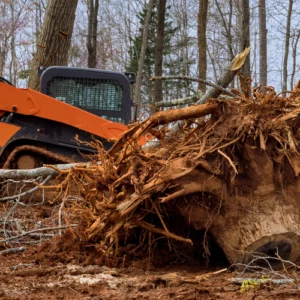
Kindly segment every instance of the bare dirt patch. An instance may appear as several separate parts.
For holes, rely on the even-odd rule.
[[[68,263],[64,264],[57,262],[51,264],[41,261],[41,252],[33,249],[21,254],[12,254],[1,257],[0,264],[0,299],[119,299],[242,299],[298,299],[299,290],[295,290],[294,282],[279,286],[270,282],[255,286],[243,292],[241,290],[241,284],[232,283],[232,278],[241,277],[241,274],[226,270],[221,267],[206,267],[202,265],[190,265],[186,264],[165,266],[164,268],[153,268],[147,269],[138,267],[134,265],[130,267],[121,269],[97,265],[87,265]]]

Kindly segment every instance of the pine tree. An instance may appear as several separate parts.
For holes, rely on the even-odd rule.
[[[152,96],[153,82],[148,79],[154,74],[155,52],[155,44],[157,33],[158,10],[157,12],[158,2],[159,1],[155,0],[154,4],[154,8],[152,12],[151,19],[148,36],[148,44],[146,52],[146,56],[144,64],[143,79],[143,85],[141,93],[141,103],[148,104],[153,103]],[[129,55],[130,59],[129,64],[126,69],[131,72],[137,72],[139,56],[139,52],[141,48],[143,26],[146,14],[146,7],[136,16],[139,20],[140,26],[139,31],[137,36],[131,40],[131,46],[129,49]],[[168,19],[168,12],[166,12],[165,32],[163,52],[164,56],[170,55],[171,51],[171,41],[172,37],[176,32],[177,30]],[[163,88],[165,91],[165,82]],[[165,10],[168,11],[169,7]]]

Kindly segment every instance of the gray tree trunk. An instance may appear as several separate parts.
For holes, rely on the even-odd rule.
[[[229,55],[229,60],[233,60],[234,58],[233,45],[232,28],[232,23],[233,9],[232,0],[229,1],[229,5],[230,9],[229,12],[228,23],[226,20],[223,12],[222,11],[218,0],[215,0],[216,5],[219,13],[222,20],[222,22],[225,32],[226,39]]]
[[[288,69],[288,57],[289,53],[290,35],[291,20],[293,4],[294,1],[293,0],[289,0],[288,12],[286,26],[285,46],[284,56],[283,69],[283,78],[282,89],[283,91],[287,90],[287,86],[288,74],[287,75]]]
[[[159,0],[158,5],[158,15],[157,32],[157,36],[155,46],[155,76],[161,76],[162,74],[163,60],[163,48],[164,42],[165,22],[166,0]],[[155,102],[161,102],[163,97],[162,86],[162,81],[158,80],[157,79],[154,83],[154,88],[153,95],[154,103],[152,104],[155,104]]]
[[[259,54],[259,69],[260,77],[259,81],[262,86],[262,91],[264,91],[264,88],[267,84],[267,39],[266,18],[266,1],[264,0],[259,0]]]
[[[240,20],[240,28],[241,32],[240,41],[240,52],[241,52],[246,48],[250,46],[250,15],[249,0],[239,0]],[[241,75],[245,77],[246,78],[251,78],[250,61],[250,56],[247,56],[245,63],[241,70]],[[247,83],[246,81],[241,82],[241,83],[243,91],[247,97],[250,95],[250,87]]]
[[[97,64],[97,31],[98,23],[97,19],[99,7],[99,0],[89,0],[89,7],[88,28],[87,42],[88,56],[88,67],[91,68],[95,68]]]
[[[292,46],[292,55],[293,61],[291,77],[290,82],[290,89],[293,90],[294,86],[294,80],[296,72],[297,54],[299,38],[300,38],[300,30],[298,30],[293,37]]]
[[[49,0],[47,6],[43,28],[42,28],[38,42],[37,49],[32,63],[28,86],[33,89],[39,89],[40,79],[38,73],[38,69],[40,66],[67,65],[68,61],[68,54],[71,43],[71,39],[73,30],[76,8],[79,0]]]
[[[135,87],[134,100],[137,106],[137,114],[136,112],[137,117],[139,117],[140,105],[140,91],[142,84],[143,67],[144,65],[146,51],[148,39],[149,25],[150,25],[152,9],[153,9],[154,0],[149,0],[144,26],[142,40],[141,50],[138,64],[138,68]]]
[[[208,9],[208,0],[200,0],[199,4],[198,25],[198,49],[199,57],[198,72],[199,78],[206,80],[207,70],[207,50],[206,29],[207,25]],[[203,83],[199,83],[198,86],[198,90],[201,90],[204,94],[206,90],[206,85]]]
[[[10,46],[11,60],[9,70],[9,75],[10,73],[9,79],[12,83],[12,84],[16,85],[17,78],[16,73],[17,75],[17,70],[16,53],[15,36],[16,32],[15,19],[15,11],[14,2],[11,2],[10,4],[11,18],[12,24],[11,37]]]
[[[1,78],[3,76],[4,68],[6,63],[8,52],[8,47],[9,33],[3,31],[3,35],[1,36],[0,34],[0,74]],[[2,20],[6,20],[7,9],[6,11],[6,9],[8,4],[5,1],[0,7],[1,11],[0,12],[0,17]]]

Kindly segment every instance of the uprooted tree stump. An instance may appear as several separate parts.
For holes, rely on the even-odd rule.
[[[167,238],[193,244],[189,238],[170,231],[168,226],[170,213],[181,215],[190,227],[209,231],[221,247],[231,263],[249,264],[255,256],[263,255],[297,262],[300,248],[300,206],[298,200],[300,185],[298,177],[300,170],[300,157],[298,152],[300,137],[298,126],[300,118],[300,90],[296,90],[287,98],[276,94],[270,88],[266,94],[262,95],[255,91],[253,99],[243,99],[239,97],[230,101],[212,100],[203,105],[157,113],[130,130],[108,153],[99,148],[99,159],[103,164],[67,172],[69,178],[64,184],[69,184],[71,177],[75,182],[84,181],[80,193],[86,198],[85,206],[79,208],[90,217],[85,219],[87,239],[98,242],[104,253],[117,251],[121,234],[133,228],[141,228],[143,234],[162,235]],[[161,147],[142,149],[136,141],[148,131],[161,140]],[[180,119],[185,119],[185,126],[171,139],[166,138],[168,129],[165,125]],[[142,237],[140,242],[150,241]]]
[[[229,101],[211,99],[208,103],[181,109],[159,112],[143,122],[133,127],[107,152],[96,141],[94,145],[98,150],[97,160],[102,164],[93,163],[83,166],[75,166],[69,170],[61,170],[58,180],[60,192],[78,194],[85,200],[72,205],[72,209],[76,218],[81,218],[80,239],[94,242],[102,255],[116,257],[124,255],[121,249],[127,242],[126,254],[149,250],[158,236],[192,245],[193,241],[181,231],[171,226],[173,216],[180,216],[184,221],[184,226],[210,232],[222,249],[230,262],[246,265],[252,262],[264,264],[265,260],[258,260],[259,256],[277,257],[282,260],[297,262],[300,248],[300,206],[298,200],[300,189],[300,157],[299,152],[300,132],[298,128],[300,123],[300,89],[296,89],[287,97],[275,94],[272,89],[267,88],[267,93],[263,95],[255,90],[253,99],[244,99],[240,96]],[[141,148],[137,141],[148,132],[161,141],[159,147]],[[170,138],[168,124],[178,120],[184,120],[183,128]],[[137,230],[140,232],[137,244],[133,245],[129,235]],[[278,264],[278,259],[273,265]]]

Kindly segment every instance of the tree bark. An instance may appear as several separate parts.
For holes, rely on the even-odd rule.
[[[36,52],[32,64],[29,79],[29,87],[35,90],[39,88],[40,80],[38,73],[38,68],[41,66],[49,66],[58,65],[60,66],[67,65],[68,61],[68,52],[70,47],[75,17],[76,8],[79,0],[67,0],[63,1],[59,0],[49,0],[47,6],[44,24],[39,39]]]
[[[290,34],[291,20],[293,4],[294,1],[293,0],[289,0],[289,4],[288,11],[286,27],[285,47],[284,53],[283,72],[283,80],[282,89],[283,91],[287,90],[287,85],[288,75],[287,76],[288,69],[288,58],[289,52]]]
[[[300,30],[298,30],[295,34],[292,43],[292,52],[293,62],[291,75],[290,84],[290,89],[293,90],[294,88],[294,80],[296,72],[297,53],[299,39],[300,37]]]
[[[0,76],[2,77],[3,75],[7,57],[8,53],[8,47],[9,33],[5,32],[2,33],[4,33],[3,36],[0,36]],[[6,21],[7,9],[7,5],[8,5],[5,1],[1,7],[0,7],[1,9],[0,14],[1,20]]]
[[[300,240],[299,213],[293,204],[279,204],[282,200],[282,196],[278,197],[275,196],[267,199],[257,199],[257,203],[261,202],[264,203],[252,208],[245,214],[245,209],[241,205],[238,209],[232,210],[228,209],[228,214],[222,217],[218,216],[212,226],[211,231],[217,242],[223,250],[230,263],[237,264],[238,269],[242,271],[256,257],[260,257],[267,256],[276,258],[276,252],[282,259],[295,263],[299,262]],[[268,260],[273,269],[282,269],[283,263],[279,260]],[[255,261],[254,265],[268,268],[267,262],[262,259]]]
[[[260,83],[262,86],[262,91],[264,91],[264,88],[267,84],[267,39],[266,18],[266,1],[264,0],[259,0],[259,54],[260,52],[259,61]]]
[[[88,67],[91,68],[95,68],[97,64],[97,31],[98,23],[97,19],[99,7],[99,0],[89,0],[89,7],[88,28],[87,42],[88,56]]]
[[[242,51],[250,46],[250,15],[249,0],[239,0],[240,20],[240,28],[241,32],[240,41],[240,50],[242,53]],[[251,78],[250,61],[250,56],[247,56],[245,63],[241,70],[241,75],[247,79],[247,78]],[[242,89],[245,94],[246,97],[250,96],[250,86],[245,79],[241,83],[241,85]]]
[[[155,76],[162,76],[163,58],[163,52],[165,25],[166,0],[159,0],[158,5],[158,15],[157,32],[157,36],[155,46]],[[154,90],[153,92],[154,106],[156,102],[161,102],[163,99],[162,85],[162,81],[158,80],[154,82]],[[151,111],[153,114],[156,110],[155,109]]]
[[[11,2],[10,4],[11,16],[12,25],[11,34],[10,49],[11,55],[11,59],[9,71],[10,75],[9,77],[12,84],[15,85],[16,85],[16,75],[17,71],[16,54],[16,46],[15,41],[16,29],[15,11],[14,2]]]
[[[284,264],[276,257],[277,253],[281,259],[295,263],[299,263],[300,239],[300,209],[297,201],[300,188],[300,182],[299,177],[282,187],[281,191],[277,190],[279,184],[276,178],[276,162],[272,161],[266,152],[244,143],[242,152],[241,161],[244,165],[244,171],[236,175],[232,185],[228,185],[225,178],[221,176],[212,176],[206,168],[205,173],[207,174],[196,177],[200,193],[210,193],[215,199],[210,207],[190,204],[188,208],[185,202],[179,207],[180,214],[197,230],[209,230],[227,257],[231,264],[237,264],[240,270],[249,265],[254,258],[268,256],[268,260],[273,269],[282,268]],[[252,265],[270,268],[264,259],[257,259]],[[282,164],[283,158],[278,164]]]
[[[229,5],[230,9],[229,11],[228,24],[226,21],[223,13],[219,4],[218,0],[215,0],[215,2],[221,18],[222,19],[223,27],[224,27],[227,44],[229,55],[229,60],[233,60],[234,59],[233,44],[232,39],[233,41],[232,35],[232,31],[231,33],[232,27],[232,21],[233,9],[232,0],[229,1]]]
[[[140,91],[142,84],[143,67],[144,65],[146,51],[148,39],[149,25],[150,25],[152,9],[153,9],[154,0],[149,0],[144,26],[142,40],[141,50],[138,64],[138,68],[135,87],[134,100],[137,106],[137,117],[139,117],[140,105]]]
[[[32,169],[0,169],[0,180],[5,180],[9,179],[20,180],[35,178],[43,176],[55,176],[59,174],[59,170],[67,170],[77,166],[88,165],[89,165],[89,163],[83,164],[85,163],[74,163],[70,164],[62,164],[54,165],[53,168],[49,167],[43,167]]]
[[[208,13],[208,0],[200,0],[199,4],[198,25],[198,51],[199,55],[198,74],[200,79],[206,80],[207,70],[207,47],[206,32]],[[203,83],[199,82],[198,86],[198,90],[202,91],[204,94],[206,90],[206,85]]]

